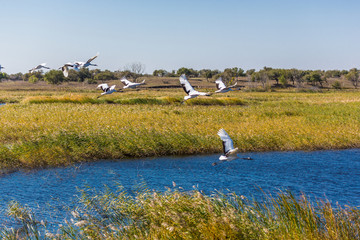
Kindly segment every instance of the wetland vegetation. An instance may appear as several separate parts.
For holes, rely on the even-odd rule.
[[[164,192],[154,192],[141,187],[135,195],[126,193],[121,187],[116,191],[95,192],[91,189],[83,190],[78,200],[80,205],[75,209],[69,210],[73,216],[62,224],[54,226],[47,222],[38,220],[31,210],[15,202],[9,204],[8,213],[18,224],[18,228],[0,228],[0,236],[4,239],[358,239],[360,227],[360,213],[357,208],[349,207],[343,208],[338,205],[335,209],[328,201],[316,201],[315,203],[303,195],[296,197],[289,192],[281,193],[275,196],[266,196],[259,202],[234,193],[206,195],[197,190],[185,193],[178,190],[174,184],[174,188]]]
[[[0,103],[8,103],[1,106],[0,123],[0,167],[3,171],[24,168],[37,168],[68,165],[76,162],[156,156],[211,153],[220,153],[223,147],[216,133],[221,127],[227,130],[241,151],[277,151],[351,148],[360,147],[359,103],[360,95],[356,90],[297,91],[293,89],[278,90],[274,92],[239,91],[193,99],[181,104],[184,94],[181,89],[163,89],[149,88],[145,91],[126,91],[98,98],[99,93],[94,89],[94,85],[66,83],[58,86],[36,83],[33,88],[13,86],[11,82],[3,82],[0,92]],[[222,239],[227,237],[245,239],[357,239],[359,235],[359,213],[358,208],[334,206],[325,201],[310,201],[305,196],[296,198],[289,193],[282,193],[274,197],[265,197],[264,201],[258,202],[233,194],[207,196],[198,191],[184,193],[174,190],[163,193],[143,191],[133,196],[119,190],[118,192],[86,193],[78,200],[82,207],[72,210],[73,218],[61,226],[49,227],[48,223],[37,219],[29,209],[14,202],[9,205],[8,213],[17,223],[16,228],[1,227],[0,236],[6,239],[28,238],[33,239],[85,239],[117,239],[163,239],[174,238],[191,239],[195,238]]]
[[[250,92],[236,91],[224,94],[193,99],[181,104],[183,93],[181,89],[149,89],[145,91],[131,91],[114,94],[97,99],[98,93],[94,90],[71,92],[47,90],[25,91],[1,91],[1,102],[14,103],[1,106],[0,125],[0,168],[30,168],[65,165],[76,162],[103,159],[119,159],[137,157],[210,153],[221,152],[221,143],[216,134],[220,128],[226,129],[231,135],[236,145],[242,151],[273,151],[335,149],[360,147],[359,103],[360,97],[358,91],[330,91],[318,93],[309,92]]]

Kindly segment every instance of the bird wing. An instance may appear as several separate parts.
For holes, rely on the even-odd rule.
[[[99,53],[96,54],[96,55],[88,60],[87,61],[86,63],[90,63],[92,61],[96,58],[98,57]]]
[[[105,90],[105,89],[109,88],[108,84],[104,83],[103,84],[99,84],[97,87],[97,88],[101,88],[104,92]]]
[[[74,67],[74,64],[70,62],[66,63],[65,62],[64,66],[69,67]]]
[[[43,63],[37,66],[41,67],[45,67],[46,65],[46,63]]]
[[[122,78],[120,81],[125,85],[127,86],[128,85],[132,83],[133,82],[131,82],[125,78]]]
[[[231,88],[236,86],[237,85],[237,81],[234,85],[228,86],[228,88]]]
[[[225,84],[223,82],[221,77],[219,78],[215,81],[216,85],[216,86],[218,90],[226,88]]]
[[[110,90],[114,90],[116,86],[117,85],[112,85],[110,88]]]
[[[189,94],[193,92],[196,92],[188,81],[184,73],[183,75],[181,75],[179,79],[180,81],[180,83],[186,93]]]
[[[234,149],[233,142],[229,135],[227,133],[224,129],[220,129],[218,132],[218,134],[220,137],[222,141],[223,145],[224,154],[226,155],[230,150]]]

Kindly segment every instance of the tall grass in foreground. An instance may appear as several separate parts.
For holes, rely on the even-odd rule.
[[[90,193],[84,190],[79,201],[80,205],[71,212],[72,218],[64,221],[60,226],[49,228],[51,223],[37,220],[31,210],[21,206],[15,202],[11,203],[7,213],[18,222],[18,228],[3,227],[0,231],[1,239],[135,239],[343,239],[360,239],[360,211],[354,207],[341,208],[340,206],[332,207],[328,201],[317,201],[313,205],[305,195],[297,199],[290,193],[280,193],[275,197],[265,196],[263,201],[259,202],[233,193],[208,196],[196,190],[189,193],[181,192],[175,189],[162,193],[145,190],[140,191],[135,195],[130,195],[120,189],[116,192]]]

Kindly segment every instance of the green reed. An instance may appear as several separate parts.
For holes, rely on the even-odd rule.
[[[142,187],[136,194],[129,194],[120,187],[118,191],[107,190],[103,192],[97,192],[90,189],[82,190],[78,202],[78,206],[71,211],[71,219],[67,219],[54,229],[49,228],[51,222],[37,220],[31,209],[21,206],[15,202],[9,203],[8,214],[18,222],[17,228],[6,227],[0,228],[0,236],[4,239],[144,239],[359,239],[360,223],[360,211],[354,207],[347,207],[333,206],[327,201],[318,200],[313,203],[304,195],[296,197],[289,192],[280,192],[275,197],[264,195],[263,200],[259,202],[234,193],[206,195],[199,191],[183,192],[174,186],[174,188],[162,193],[148,190]]]

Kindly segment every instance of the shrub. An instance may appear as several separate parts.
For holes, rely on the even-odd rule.
[[[39,78],[34,75],[30,76],[28,81],[31,83],[37,83],[39,80]]]
[[[60,84],[65,81],[65,78],[62,72],[63,71],[55,70],[50,70],[49,72],[45,73],[44,80],[49,83],[54,84]]]
[[[341,89],[342,87],[341,88],[341,83],[339,81],[335,81],[332,85],[333,88],[336,89]]]

